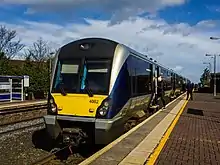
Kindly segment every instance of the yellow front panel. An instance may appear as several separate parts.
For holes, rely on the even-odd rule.
[[[66,96],[62,96],[61,94],[54,93],[52,95],[58,107],[58,114],[67,115],[82,116],[95,117],[97,108],[100,106],[102,102],[107,96],[101,95],[95,95],[92,97],[90,97],[86,94],[67,94]]]

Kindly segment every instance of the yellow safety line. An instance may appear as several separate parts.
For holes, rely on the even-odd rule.
[[[187,99],[181,108],[179,112],[172,123],[171,124],[170,126],[161,140],[159,144],[152,154],[151,155],[149,159],[145,164],[149,165],[153,165],[157,159],[164,146],[176,124],[178,121],[185,107],[188,102],[188,101]]]

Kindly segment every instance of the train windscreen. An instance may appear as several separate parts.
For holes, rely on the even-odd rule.
[[[108,94],[109,89],[110,73],[111,61],[109,60],[73,60],[75,61],[68,60],[64,61],[60,60],[57,64],[56,72],[54,77],[54,81],[52,91],[54,93],[58,93],[62,92],[67,94],[70,93],[89,93],[89,92],[93,94],[104,94],[104,95]]]
[[[106,60],[99,60],[101,61],[93,60],[85,60],[84,66],[83,69],[83,73],[84,73],[81,80],[81,89],[80,87],[81,92],[87,92],[86,88],[90,89],[92,93],[99,94],[108,94],[109,86],[110,65],[110,61]]]

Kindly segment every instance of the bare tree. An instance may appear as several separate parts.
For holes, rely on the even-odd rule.
[[[14,41],[15,38],[17,34],[15,30],[10,30],[8,29],[4,26],[0,26],[0,52],[3,52],[6,58],[9,59],[13,58],[19,51],[23,49],[25,45],[21,43],[21,40]]]
[[[32,46],[30,48],[26,49],[25,54],[25,58],[29,58],[35,61],[39,62],[43,62],[49,59],[50,57],[51,59],[52,52],[51,52],[52,50],[49,45],[47,41],[45,41],[41,38],[40,38],[35,42],[34,42]]]

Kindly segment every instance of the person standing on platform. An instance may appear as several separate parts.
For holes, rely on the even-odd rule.
[[[189,82],[186,86],[187,94],[187,101],[188,99],[190,94],[190,99],[193,100],[193,96],[192,91],[193,93],[193,88],[194,84]]]
[[[186,90],[186,82],[184,81],[182,85],[182,91],[185,92]]]
[[[167,108],[166,107],[164,96],[165,95],[164,86],[164,82],[162,76],[158,77],[158,85],[157,90],[158,98],[160,98],[162,102],[163,106],[163,109]]]

